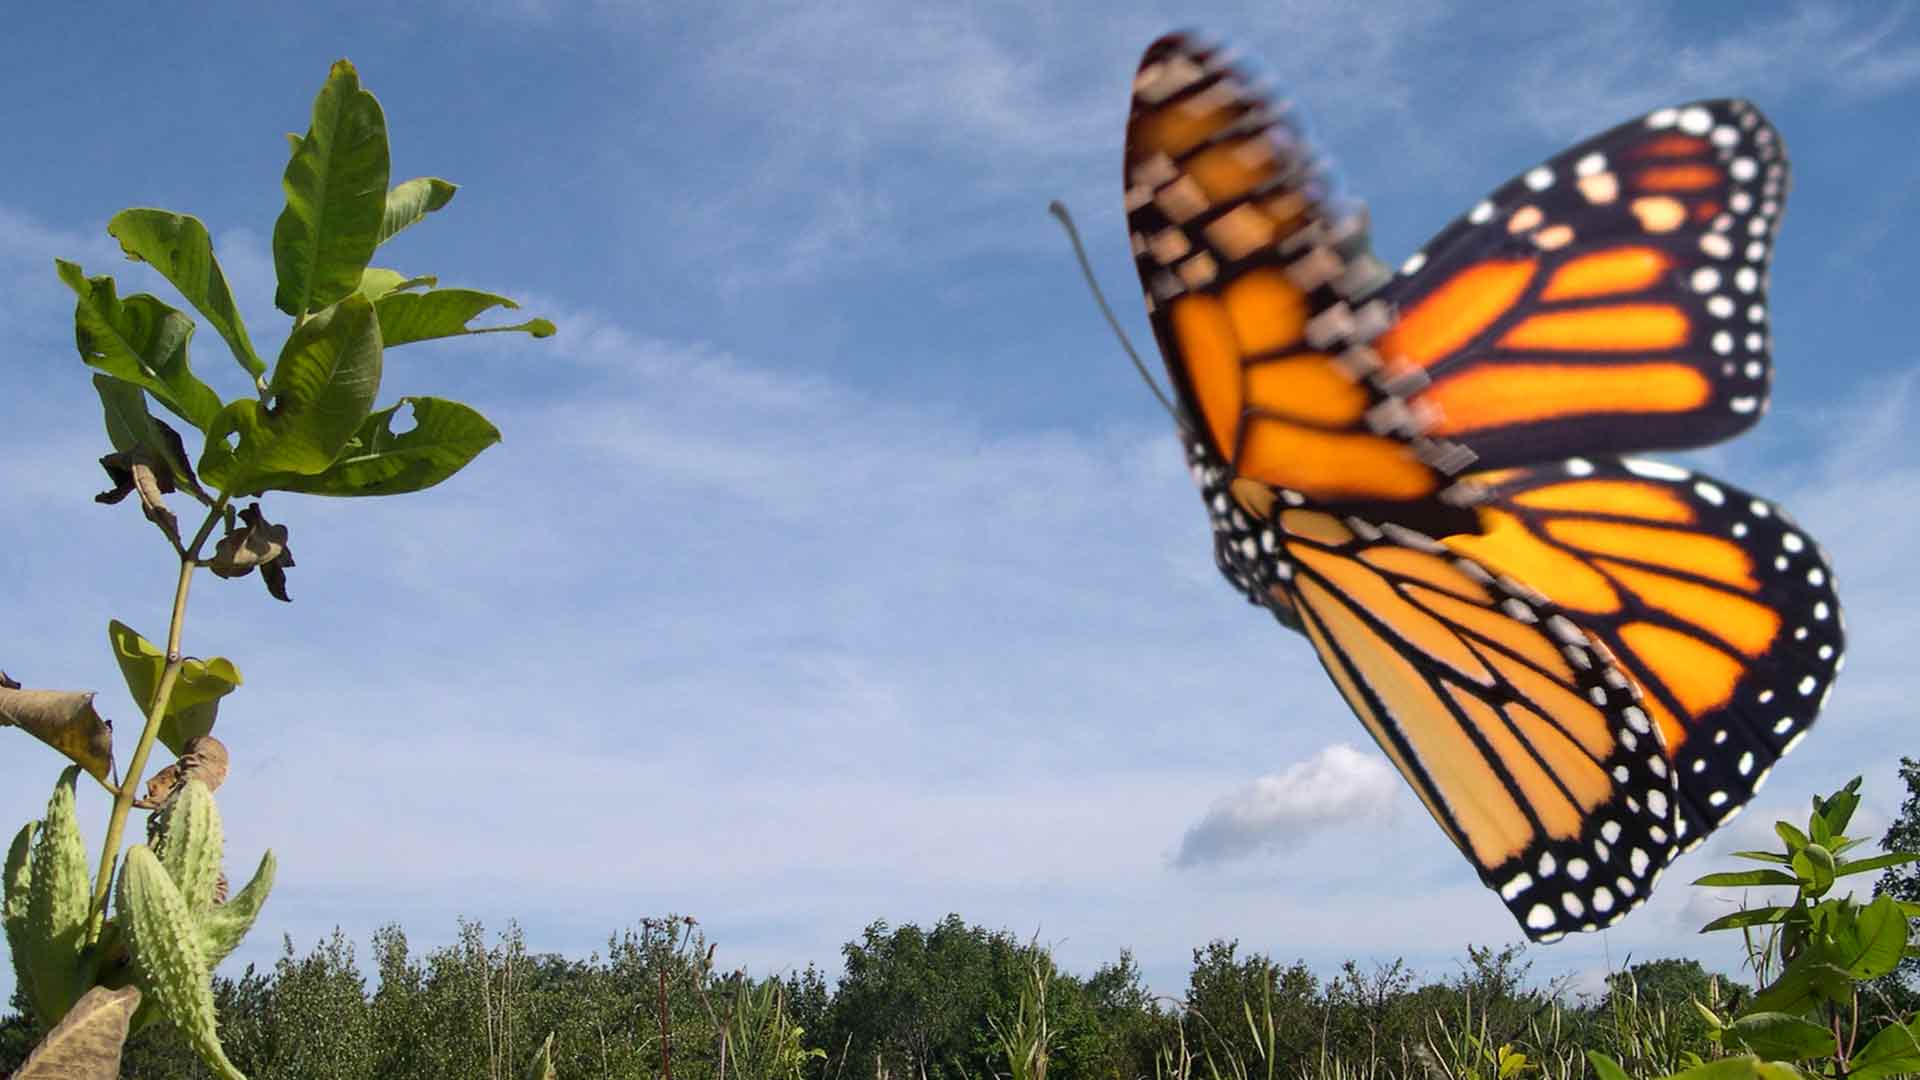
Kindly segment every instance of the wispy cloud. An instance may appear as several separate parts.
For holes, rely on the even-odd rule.
[[[1284,850],[1299,845],[1309,834],[1359,823],[1371,824],[1390,812],[1403,781],[1378,754],[1362,751],[1348,744],[1335,744],[1279,773],[1266,775],[1216,801],[1199,821],[1187,829],[1173,862],[1184,869],[1262,852]]]
[[[1585,10],[1570,21],[1556,15],[1554,32],[1546,33],[1510,90],[1515,111],[1543,132],[1562,137],[1584,135],[1598,123],[1610,123],[1659,104],[1728,93],[1769,94],[1828,91],[1855,98],[1877,98],[1913,85],[1920,77],[1920,47],[1910,43],[1910,6],[1865,8],[1817,2],[1802,4],[1772,17],[1734,20],[1707,19],[1681,29],[1683,10],[1641,1]],[[1674,48],[1651,47],[1675,39],[1686,43]]]

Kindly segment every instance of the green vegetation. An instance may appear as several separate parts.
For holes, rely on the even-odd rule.
[[[183,635],[190,585],[203,567],[222,579],[259,575],[272,597],[287,601],[286,571],[294,565],[287,525],[270,522],[256,498],[277,492],[357,497],[411,493],[446,480],[500,438],[477,411],[455,401],[410,396],[376,411],[386,349],[415,342],[486,332],[554,333],[545,319],[483,329],[469,324],[487,310],[517,306],[504,296],[436,286],[436,279],[369,265],[381,245],[451,201],[456,187],[434,177],[389,186],[389,147],[383,110],[345,60],[335,63],[313,106],[308,134],[295,137],[282,182],[287,202],[272,233],[277,307],[292,319],[286,341],[271,366],[256,352],[202,222],[190,216],[149,208],[124,209],[107,224],[129,259],[149,264],[220,336],[239,368],[240,394],[226,400],[191,368],[188,349],[197,325],[189,315],[148,293],[119,297],[115,280],[56,259],[55,274],[75,293],[75,344],[103,407],[110,489],[96,501],[118,505],[130,495],[179,560],[164,650],[118,619],[108,623],[108,642],[144,720],[123,774],[116,766],[113,727],[94,709],[95,692],[27,688],[0,672],[0,727],[17,727],[72,761],[55,785],[44,818],[23,825],[7,849],[0,916],[32,1037],[45,1036],[20,1076],[98,1078],[119,1075],[124,1039],[163,1023],[214,1076],[246,1080],[223,1043],[220,994],[267,992],[246,981],[217,990],[210,974],[250,930],[272,886],[277,864],[267,852],[247,885],[232,894],[222,869],[224,829],[213,795],[229,774],[228,749],[212,734],[221,704],[243,681],[232,661],[184,656]],[[113,800],[97,870],[90,871],[75,804],[83,771]],[[121,850],[128,817],[134,809],[148,810],[147,843]],[[196,502],[203,519],[183,533],[168,497]],[[147,763],[157,743],[177,758],[148,778]],[[203,441],[195,458],[175,422]],[[307,1068],[330,1068],[337,1058],[321,1054]],[[274,984],[299,982],[282,971]]]
[[[255,1078],[679,1077],[683,1080],[840,1080],[843,1076],[887,1080],[1372,1080],[1389,1077],[1484,1080],[1831,1076],[1869,1080],[1920,1072],[1920,1042],[1899,962],[1914,955],[1906,919],[1920,909],[1887,893],[1865,903],[1827,895],[1835,879],[1910,865],[1912,856],[1844,857],[1857,843],[1842,834],[1858,802],[1858,781],[1816,804],[1805,829],[1781,822],[1785,851],[1740,853],[1768,865],[1765,871],[1707,875],[1701,884],[1792,885],[1791,902],[1748,909],[1712,924],[1747,934],[1751,987],[1688,960],[1648,960],[1611,975],[1597,999],[1534,984],[1523,947],[1470,948],[1454,975],[1424,981],[1399,961],[1364,970],[1351,961],[1330,979],[1217,940],[1197,949],[1180,1001],[1154,997],[1127,952],[1084,977],[1058,971],[1045,947],[950,916],[929,928],[875,922],[842,949],[844,976],[831,988],[817,968],[771,977],[717,969],[715,947],[690,917],[646,919],[585,960],[529,952],[517,926],[489,938],[479,924],[460,921],[456,943],[415,956],[397,925],[373,934],[368,979],[339,931],[301,957],[290,940],[274,970],[212,980],[224,1051],[234,1067]],[[156,1080],[217,1075],[175,1025],[157,1025],[136,1035],[126,1048],[126,1074]],[[17,991],[14,1016],[0,1021],[0,1069],[18,1064],[36,1037],[30,997]],[[1920,767],[1904,771],[1911,796],[1892,834],[1920,823]]]

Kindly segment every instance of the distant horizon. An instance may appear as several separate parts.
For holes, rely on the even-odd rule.
[[[156,206],[201,217],[263,355],[284,340],[269,249],[286,151],[333,59],[349,57],[387,112],[396,180],[431,174],[461,185],[450,205],[382,251],[381,265],[512,296],[560,332],[411,345],[388,355],[381,399],[435,392],[475,405],[505,436],[447,484],[400,500],[265,499],[298,555],[284,606],[252,580],[196,582],[185,651],[231,658],[246,678],[220,714],[234,772],[221,793],[230,877],[275,850],[280,879],[251,937],[220,971],[270,968],[288,934],[302,955],[337,926],[359,946],[392,921],[424,950],[454,941],[456,918],[522,925],[530,951],[583,957],[644,915],[693,914],[730,965],[765,974],[840,964],[840,948],[875,920],[931,926],[946,915],[1054,943],[1061,967],[1085,975],[1130,948],[1156,992],[1183,989],[1192,951],[1217,938],[1319,971],[1401,957],[1427,973],[1522,935],[1358,725],[1303,640],[1239,600],[1215,572],[1207,526],[1167,419],[1113,344],[1046,205],[1066,201],[1127,332],[1150,348],[1121,214],[1121,142],[1134,64],[1151,39],[1188,23],[1230,44],[1304,110],[1345,191],[1369,205],[1377,254],[1391,266],[1494,187],[1579,139],[1650,109],[1704,97],[1750,97],[1782,133],[1795,171],[1770,285],[1776,371],[1770,415],[1743,438],[1672,459],[1778,502],[1832,555],[1849,637],[1848,663],[1819,722],[1745,814],[1671,868],[1651,902],[1611,930],[1528,950],[1536,978],[1588,985],[1631,961],[1681,957],[1738,977],[1738,936],[1696,934],[1742,898],[1689,886],[1858,773],[1867,778],[1856,834],[1877,838],[1900,807],[1919,581],[1907,550],[1920,525],[1915,350],[1899,320],[1920,258],[1920,145],[1900,137],[1920,107],[1920,15],[1828,3],[1759,3],[1735,18],[1649,3],[1550,13],[1524,5],[1105,6],[648,10],[550,0],[272,12],[224,2],[177,21],[156,10],[28,9],[0,50],[13,81],[10,170],[0,177],[0,473],[13,507],[0,523],[0,667],[30,687],[97,690],[125,765],[140,722],[105,645],[109,618],[161,636],[176,563],[134,507],[95,505],[107,446],[54,257],[175,302],[165,282],[124,258],[103,223],[124,206]],[[0,828],[39,817],[63,760],[19,732],[0,733]],[[227,397],[246,386],[211,327],[194,337],[193,367]],[[83,785],[81,825],[97,858],[107,801]]]

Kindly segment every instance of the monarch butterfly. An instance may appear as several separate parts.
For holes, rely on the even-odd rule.
[[[1724,99],[1659,110],[1582,142],[1498,188],[1392,273],[1371,256],[1363,212],[1338,200],[1296,125],[1213,48],[1175,34],[1150,46],[1135,78],[1125,154],[1125,210],[1151,321],[1174,387],[1189,464],[1209,510],[1219,570],[1252,602],[1307,637],[1340,693],[1452,841],[1536,941],[1609,925],[1646,900],[1665,865],[1740,810],[1811,724],[1841,663],[1843,632],[1827,557],[1777,506],[1722,482],[1631,454],[1712,444],[1745,430],[1764,410],[1770,378],[1765,279],[1788,181],[1780,138],[1751,104]]]

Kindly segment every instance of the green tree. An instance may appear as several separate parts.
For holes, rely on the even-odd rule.
[[[1879,847],[1886,852],[1920,851],[1920,761],[1904,756],[1900,759],[1899,774],[1906,787],[1906,796],[1896,817],[1881,838]],[[1898,970],[1876,984],[1875,990],[1888,998],[1895,1011],[1908,1015],[1920,1007],[1920,958],[1910,956],[1902,960]],[[1875,893],[1887,895],[1901,901],[1920,902],[1920,862],[1885,869],[1875,885]]]
[[[1017,1003],[1030,951],[1008,933],[968,925],[956,914],[950,914],[928,932],[911,923],[895,929],[882,920],[868,926],[861,940],[844,946],[845,973],[835,999],[831,1037],[822,1043],[840,1057],[840,1066],[858,1075],[874,1074],[945,1080],[991,1075],[999,1066],[999,1049],[986,1018],[1007,1015]]]
[[[1187,1037],[1212,1056],[1216,1065],[1224,1070],[1231,1059],[1251,1065],[1266,1058],[1260,1046],[1268,1035],[1250,1030],[1247,1017],[1249,1007],[1263,1026],[1268,1015],[1272,1020],[1272,1051],[1281,1066],[1303,1060],[1318,1050],[1322,1004],[1318,979],[1302,960],[1286,968],[1276,967],[1268,956],[1255,953],[1242,960],[1236,956],[1239,942],[1217,939],[1193,951],[1193,963],[1185,1005],[1190,1022]]]

